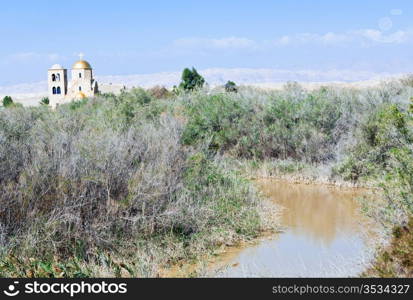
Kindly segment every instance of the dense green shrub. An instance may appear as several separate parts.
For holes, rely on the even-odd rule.
[[[242,103],[233,98],[223,94],[209,96],[203,95],[197,95],[187,107],[188,120],[183,135],[183,142],[186,144],[195,144],[205,140],[209,140],[211,147],[223,151],[227,150],[231,146],[235,145],[239,136],[241,128],[240,119],[248,117],[248,112]]]
[[[180,86],[179,84],[180,89],[187,91],[191,91],[202,88],[205,82],[205,80],[197,71],[194,67],[191,69],[185,68],[183,71]]]
[[[413,111],[411,106],[413,102],[412,98],[409,110],[404,113],[394,107],[390,112],[394,119],[394,125],[398,131],[398,135],[396,135],[398,141],[389,152],[389,167],[385,169],[386,173],[382,184],[390,209],[402,211],[404,215],[413,215]]]
[[[228,81],[225,85],[224,87],[226,92],[237,92],[238,90],[238,88],[234,81]]]
[[[33,276],[89,276],[98,274],[100,268],[109,268],[114,277],[123,270],[134,276],[155,276],[159,269],[158,264],[164,265],[172,260],[200,255],[223,243],[251,237],[260,230],[257,196],[248,183],[224,168],[200,146],[189,147],[182,145],[183,123],[162,109],[162,101],[153,101],[143,90],[133,90],[117,96],[108,95],[100,99],[88,99],[60,106],[54,111],[45,107],[8,109],[0,112],[0,264],[3,276],[24,276],[21,266],[26,266]],[[106,252],[118,258],[117,262],[101,264]],[[34,262],[28,259],[36,256]],[[63,274],[54,271],[62,269]]]
[[[361,123],[356,133],[356,137],[357,143],[348,149],[349,154],[338,170],[347,179],[352,180],[356,180],[361,177],[376,176],[380,176],[389,169],[393,168],[391,158],[396,150],[398,151],[407,145],[412,143],[413,137],[411,130],[408,125],[408,119],[406,114],[402,113],[401,109],[395,104],[383,104],[370,113],[364,122]]]
[[[11,106],[13,103],[13,101],[11,97],[9,96],[5,96],[2,101],[3,106],[6,107]]]
[[[50,102],[48,97],[43,97],[40,102],[41,105],[49,105]]]
[[[184,143],[193,144],[202,141],[210,143],[211,147],[221,152],[229,151],[239,157],[264,159],[265,158],[291,158],[311,162],[318,162],[335,159],[334,148],[347,131],[342,124],[352,116],[344,111],[348,104],[346,100],[333,97],[325,91],[308,92],[295,99],[287,91],[269,93],[264,97],[260,93],[241,92],[237,94],[193,95],[191,100],[186,104],[186,112],[188,120],[184,133]]]
[[[103,271],[112,276],[156,276],[160,267],[183,258],[193,257],[222,244],[252,237],[261,229],[260,208],[255,191],[223,160],[222,155],[237,159],[252,159],[253,164],[266,163],[277,173],[301,172],[315,165],[336,165],[335,175],[354,181],[364,178],[378,178],[392,209],[410,213],[412,208],[412,113],[409,101],[413,94],[413,89],[408,85],[396,82],[367,89],[354,89],[325,87],[311,91],[305,90],[295,83],[289,83],[282,90],[270,91],[242,88],[236,94],[200,90],[179,95],[170,99],[155,99],[150,92],[141,89],[123,90],[120,95],[106,94],[96,99],[87,99],[59,106],[55,111],[43,106],[29,108],[17,107],[0,111],[0,264],[3,276],[24,276],[24,266],[29,266],[35,276],[93,276]],[[117,257],[116,261],[108,258],[108,253]]]
[[[120,95],[116,96],[111,94],[105,95],[105,103],[101,104],[105,107],[100,111],[106,116],[106,120],[110,122],[116,127],[126,129],[137,121],[152,121],[158,118],[161,112],[165,110],[163,103],[159,101],[153,101],[155,98],[148,92],[140,88],[135,88],[128,91],[123,91]]]

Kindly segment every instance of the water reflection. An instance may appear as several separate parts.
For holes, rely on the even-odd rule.
[[[325,246],[329,245],[336,239],[338,235],[348,235],[358,231],[360,224],[359,220],[360,218],[358,207],[354,198],[361,194],[359,191],[348,189],[340,189],[317,185],[290,184],[276,181],[267,181],[259,181],[259,186],[263,193],[273,201],[285,208],[282,217],[282,224],[290,230],[296,235],[303,235],[315,242],[321,243]]]
[[[225,258],[228,264],[233,266],[220,273],[219,276],[242,277],[260,276],[277,277],[321,277],[354,276],[364,269],[363,263],[368,260],[370,255],[365,242],[369,229],[363,217],[360,213],[355,197],[362,195],[365,191],[358,190],[330,188],[329,186],[293,184],[277,181],[264,180],[258,182],[259,187],[263,193],[273,201],[285,208],[282,217],[282,225],[286,227],[285,232],[254,247],[249,247],[239,252],[235,251]]]

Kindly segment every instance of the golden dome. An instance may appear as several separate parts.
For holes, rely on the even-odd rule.
[[[77,93],[75,97],[76,100],[79,100],[87,98],[87,97],[84,93],[80,91],[80,92]]]
[[[86,61],[84,60],[80,60],[76,62],[75,62],[73,66],[72,65],[72,69],[92,69],[91,65]]]

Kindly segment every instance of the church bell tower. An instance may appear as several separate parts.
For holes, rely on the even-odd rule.
[[[53,107],[66,96],[68,87],[67,70],[60,65],[55,63],[48,71],[48,85],[49,93],[48,91],[50,103]]]
[[[71,79],[68,83],[67,70],[58,64],[53,65],[48,71],[48,83],[50,106],[55,107],[59,104],[67,103],[74,100],[81,100],[87,98],[94,98],[99,93],[97,81],[93,77],[93,71],[91,65],[85,60],[83,60],[83,54],[80,54],[80,59],[73,64],[71,71]]]

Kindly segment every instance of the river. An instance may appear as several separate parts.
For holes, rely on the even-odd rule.
[[[221,268],[215,273],[217,277],[343,277],[356,276],[365,269],[367,263],[371,258],[372,252],[372,240],[374,240],[374,232],[366,217],[361,214],[357,198],[367,194],[365,190],[357,189],[339,188],[321,185],[294,184],[275,180],[261,180],[256,183],[260,190],[275,204],[282,206],[281,224],[284,228],[283,232],[260,241],[257,245],[230,250],[215,264]]]

